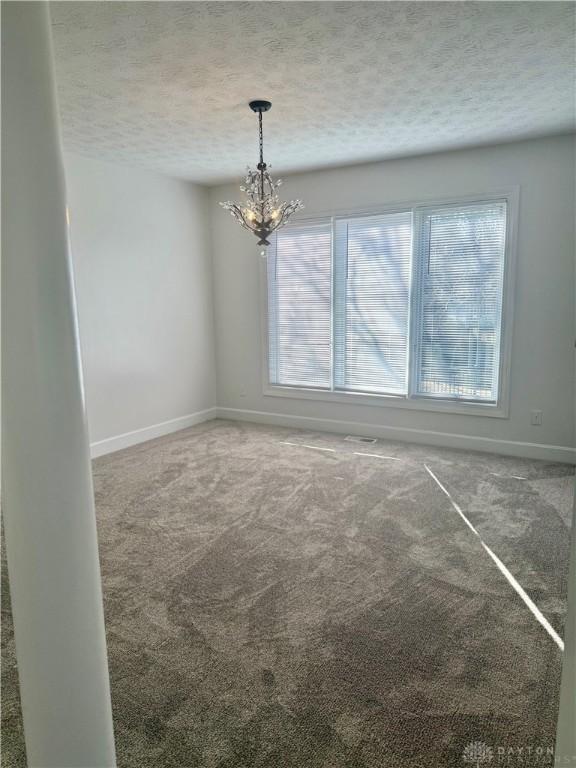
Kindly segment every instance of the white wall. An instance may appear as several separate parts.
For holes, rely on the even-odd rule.
[[[211,189],[217,353],[218,404],[221,408],[242,410],[223,411],[227,415],[258,419],[261,412],[326,420],[341,420],[400,429],[388,434],[401,437],[403,428],[495,439],[499,444],[468,440],[469,447],[553,458],[570,458],[571,451],[534,450],[516,443],[564,446],[574,446],[574,137],[563,136],[295,175],[286,179],[282,196],[303,198],[307,215],[334,210],[340,210],[495,191],[514,186],[520,186],[518,257],[512,359],[510,413],[507,419],[418,411],[380,406],[338,404],[265,396],[261,384],[259,257],[256,241],[216,205],[219,200],[234,199],[239,193],[236,184]],[[530,425],[530,410],[543,410],[543,426]],[[406,431],[405,436],[414,439],[417,435]]]
[[[71,226],[71,237],[91,442],[97,442],[200,412],[216,405],[212,284],[209,243],[208,195],[204,188],[149,172],[121,167],[68,154],[65,158]],[[102,452],[125,443],[104,443]],[[141,434],[139,439],[156,436],[154,431]],[[175,424],[186,426],[186,420]]]
[[[2,8],[2,377],[2,508],[21,705],[28,767],[33,768],[116,767],[94,502],[79,354],[77,325],[66,219],[66,197],[56,96],[48,3],[13,2]]]

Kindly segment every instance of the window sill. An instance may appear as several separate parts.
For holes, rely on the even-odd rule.
[[[420,397],[407,397],[399,395],[381,395],[362,393],[337,392],[319,389],[313,389],[269,384],[264,387],[263,395],[267,396],[282,397],[292,399],[300,399],[388,408],[388,407],[412,410],[497,418],[508,418],[508,409],[501,404],[461,402],[454,400],[439,399]]]

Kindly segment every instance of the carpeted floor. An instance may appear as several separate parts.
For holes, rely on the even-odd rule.
[[[94,471],[118,763],[123,768],[462,768],[466,745],[480,741],[493,748],[531,747],[545,750],[553,745],[562,654],[552,634],[563,630],[574,468],[563,465],[391,443],[359,444],[331,435],[214,420],[194,428],[96,460]],[[24,765],[7,589],[3,590],[3,767]],[[500,560],[550,622],[552,632],[541,625],[490,553]],[[542,756],[521,765],[551,764]]]

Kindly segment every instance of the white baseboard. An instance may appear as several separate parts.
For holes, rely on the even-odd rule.
[[[208,409],[147,427],[95,442],[90,445],[91,457],[95,458],[110,453],[159,437],[184,429],[206,421],[215,418],[218,410],[214,407]]]
[[[576,464],[576,449],[570,447],[504,440],[409,428],[393,427],[356,422],[300,416],[240,409],[217,407],[217,417],[221,418],[266,424],[347,434],[355,434],[397,441],[424,444],[441,447],[485,452],[518,457]]]
[[[344,434],[355,434],[397,441],[424,444],[441,447],[485,452],[518,457],[576,464],[576,449],[568,447],[488,438],[400,427],[394,427],[347,421],[232,408],[213,407],[196,413],[95,442],[91,443],[91,457],[95,458],[110,453],[178,431],[215,418],[221,418],[304,429],[309,429]]]

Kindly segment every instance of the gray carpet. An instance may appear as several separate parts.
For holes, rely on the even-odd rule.
[[[94,462],[96,496],[118,761],[121,768],[422,768],[462,766],[465,746],[479,740],[494,748],[553,746],[562,652],[490,557],[483,542],[496,554],[560,635],[563,627],[574,468],[564,465],[382,442],[370,446],[345,441],[339,436],[220,421],[212,422],[102,458]],[[7,768],[24,765],[7,589],[3,590],[3,765]],[[476,536],[451,503],[455,502],[480,535]],[[451,495],[452,501],[425,469],[425,463]]]

